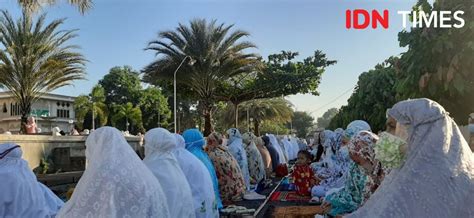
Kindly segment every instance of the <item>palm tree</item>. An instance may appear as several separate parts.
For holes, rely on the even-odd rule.
[[[71,85],[74,80],[84,79],[85,74],[84,67],[86,60],[81,54],[75,51],[79,47],[71,45],[66,45],[72,38],[76,37],[75,30],[58,30],[59,26],[63,23],[64,19],[52,21],[50,24],[45,24],[46,15],[42,14],[35,23],[25,14],[15,22],[7,11],[1,11],[0,24],[0,43],[6,49],[0,50],[0,85],[9,90],[20,105],[21,119],[21,128],[23,133],[28,116],[31,111],[31,107],[32,103],[45,93],[67,85]]]
[[[75,106],[76,119],[81,122],[83,121],[88,113],[92,113],[92,129],[95,129],[95,119],[98,115],[100,122],[100,126],[104,126],[107,122],[108,113],[107,106],[105,103],[105,93],[104,89],[101,85],[97,85],[93,87],[92,92],[88,95],[83,95],[79,96],[75,99],[74,108]]]
[[[292,104],[287,100],[283,98],[273,98],[271,99],[261,99],[253,100],[242,103],[239,105],[238,116],[240,120],[247,120],[247,122],[251,122],[247,118],[247,114],[252,121],[254,126],[254,135],[260,135],[259,127],[262,122],[270,120],[276,123],[288,123],[291,119],[293,115],[293,109],[291,108]],[[231,123],[234,119],[236,110],[232,107],[228,107],[226,111],[226,121]]]
[[[30,15],[35,13],[39,11],[43,6],[48,5],[53,5],[58,3],[60,1],[56,0],[17,0],[18,4],[22,7],[23,11]],[[68,0],[68,3],[75,6],[79,9],[80,13],[83,14],[88,10],[92,8],[93,4],[93,0]]]
[[[159,58],[150,64],[143,70],[145,74],[144,80],[153,84],[157,84],[162,80],[173,81],[175,71],[183,60],[188,56],[194,63],[192,66],[188,64],[183,64],[179,70],[177,77],[176,75],[178,85],[191,90],[195,96],[203,110],[203,114],[205,121],[205,135],[209,134],[212,129],[212,110],[216,101],[215,96],[216,87],[222,82],[236,75],[248,72],[253,68],[258,56],[252,53],[244,53],[245,49],[255,48],[255,45],[249,42],[240,40],[250,34],[241,30],[230,31],[234,25],[216,24],[215,20],[208,23],[205,19],[196,19],[191,21],[189,26],[179,24],[175,31],[166,31],[158,33],[158,39],[150,42],[146,49],[154,51]]]
[[[112,117],[112,122],[113,126],[115,126],[117,122],[117,121],[125,119],[126,121],[126,131],[128,131],[129,123],[130,121],[132,124],[136,124],[139,128],[142,128],[142,113],[139,107],[138,106],[134,107],[132,103],[130,102],[127,103],[123,105],[115,105],[113,106],[115,114]]]

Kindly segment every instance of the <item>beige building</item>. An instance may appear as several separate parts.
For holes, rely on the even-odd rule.
[[[72,127],[72,123],[76,121],[73,104],[75,97],[48,93],[45,94],[32,104],[31,116],[36,118],[37,127],[40,128],[42,133],[47,133],[51,132],[51,128],[58,127],[65,132],[69,132]],[[19,105],[12,96],[10,91],[0,92],[0,132],[9,131],[13,133],[19,132],[21,120],[20,109]]]

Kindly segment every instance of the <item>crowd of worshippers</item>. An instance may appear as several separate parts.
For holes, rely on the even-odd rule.
[[[265,199],[258,192],[270,177],[287,175],[289,161],[296,160],[290,176],[298,194],[312,197],[312,201],[320,204],[323,217],[474,217],[474,156],[456,124],[446,111],[437,103],[428,99],[415,99],[399,102],[387,111],[387,130],[379,134],[372,133],[370,125],[362,120],[353,121],[345,129],[327,130],[316,134],[309,142],[293,137],[277,137],[271,133],[258,137],[249,132],[242,135],[237,128],[228,129],[224,135],[214,131],[206,139],[198,129],[187,129],[181,136],[160,128],[150,129],[144,136],[145,158],[141,160],[125,139],[120,131],[111,127],[101,127],[90,134],[85,142],[87,166],[70,199],[64,203],[45,186],[39,183],[22,156],[21,147],[13,143],[0,145],[0,176],[3,188],[0,197],[0,217],[208,217],[219,217],[219,211],[226,206],[242,200]]]

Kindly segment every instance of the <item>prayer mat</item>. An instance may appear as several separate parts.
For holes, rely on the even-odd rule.
[[[273,210],[272,217],[277,218],[314,218],[315,214],[320,214],[324,211],[318,206],[288,206],[286,207],[275,207]]]
[[[276,191],[278,192],[274,192],[270,199],[272,201],[283,201],[302,202],[307,202],[312,198],[309,196],[303,196],[299,195],[294,191]]]

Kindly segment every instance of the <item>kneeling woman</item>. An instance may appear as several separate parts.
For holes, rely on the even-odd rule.
[[[127,142],[121,132],[115,128],[111,127],[101,127],[89,135],[86,141],[86,149],[85,154],[88,161],[88,165],[76,187],[72,197],[59,212],[58,217],[63,217],[67,218],[76,217],[170,217],[168,206],[161,186],[158,181],[152,173],[142,162]]]
[[[22,151],[19,145],[8,143],[10,144],[0,144],[0,175],[2,187],[2,192],[0,195],[0,217],[54,217],[64,203],[50,190],[45,186],[37,181],[35,176],[28,166],[27,162],[21,158],[22,154]]]
[[[331,193],[331,189],[327,194],[323,204],[321,206],[324,212],[333,216],[340,215],[352,212],[356,210],[366,201],[379,185],[384,175],[380,162],[375,157],[374,145],[378,139],[377,135],[367,131],[361,131],[352,138],[348,146],[350,156],[353,161],[345,182],[345,186],[341,189],[332,189],[334,190],[338,190]]]
[[[187,180],[176,159],[172,153],[172,151],[176,146],[176,141],[175,136],[171,134],[168,130],[161,128],[155,128],[148,131],[145,135],[144,139],[145,145],[145,157],[143,161],[147,167],[151,170],[158,180],[161,185],[166,196],[171,217],[195,217],[193,205],[191,189]]]
[[[219,184],[219,191],[221,198],[224,202],[224,204],[230,204],[233,202],[242,200],[242,198],[246,190],[245,184],[242,172],[237,162],[229,151],[227,147],[222,146],[222,136],[218,133],[215,132],[210,134],[207,140],[207,147],[209,156],[213,163],[215,168]]]

